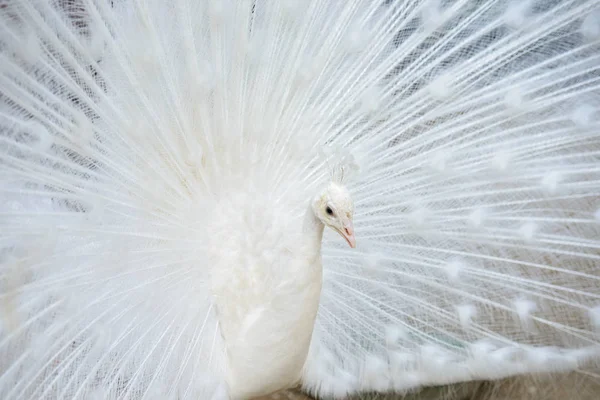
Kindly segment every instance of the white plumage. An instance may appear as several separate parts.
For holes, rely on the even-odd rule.
[[[234,189],[218,205],[207,219],[208,263],[211,267],[210,287],[227,357],[227,383],[232,398],[250,398],[294,387],[300,383],[303,367],[310,343],[322,284],[321,243],[325,224],[336,229],[339,220],[350,231],[344,236],[354,248],[351,218],[353,211],[351,199],[346,190],[338,184],[332,183],[310,201],[298,201],[296,190],[277,199],[271,192],[266,196],[260,191],[249,197],[252,187],[239,192]],[[306,212],[297,214],[304,207]]]
[[[407,391],[418,387],[539,372],[597,371],[600,352],[600,1],[596,0],[391,0],[379,1],[155,0],[11,0],[0,3],[0,393],[1,399],[242,399],[297,385],[314,394],[339,398],[361,391]]]

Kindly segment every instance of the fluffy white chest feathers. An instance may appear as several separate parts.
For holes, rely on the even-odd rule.
[[[304,217],[300,215],[291,216],[289,208],[268,200],[243,196],[221,202],[213,216],[209,249],[211,268],[211,285],[221,331],[226,347],[228,358],[228,381],[231,399],[250,398],[295,385],[299,380],[308,350],[318,306],[322,280],[320,245],[323,225],[316,223],[311,232],[304,232]],[[270,386],[265,388],[265,382],[271,382]]]

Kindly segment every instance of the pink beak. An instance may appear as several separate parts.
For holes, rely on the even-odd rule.
[[[351,248],[355,248],[356,247],[356,243],[354,233],[353,224],[351,220],[349,220],[344,223],[344,227],[342,232],[340,232]]]

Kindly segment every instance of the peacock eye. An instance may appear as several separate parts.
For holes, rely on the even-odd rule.
[[[328,206],[326,209],[326,213],[329,215],[333,215],[333,210]]]

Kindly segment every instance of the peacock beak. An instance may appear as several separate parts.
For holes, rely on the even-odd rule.
[[[340,233],[344,238],[352,249],[356,247],[356,243],[354,233],[353,224],[351,220],[346,220],[343,226],[342,232],[341,230]]]

